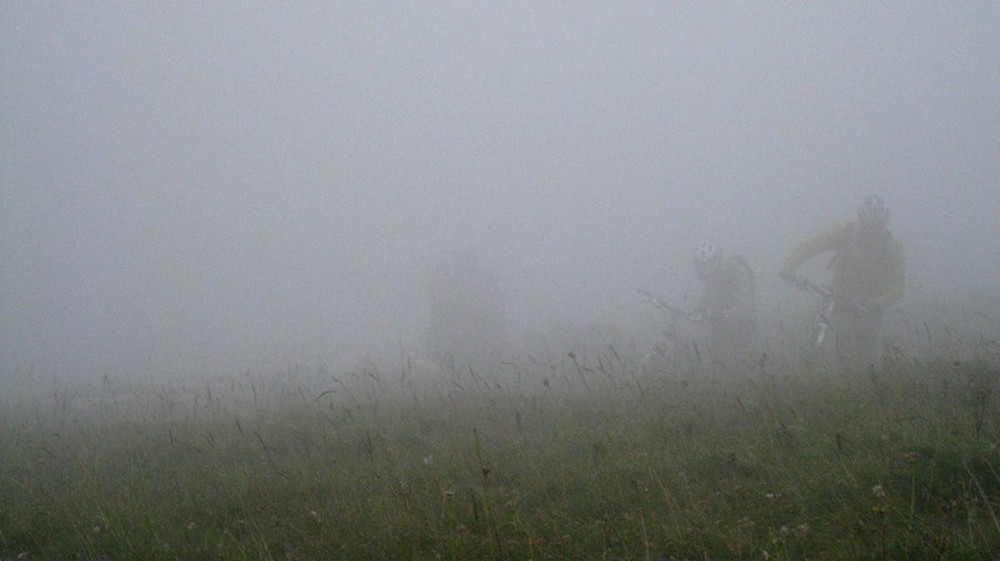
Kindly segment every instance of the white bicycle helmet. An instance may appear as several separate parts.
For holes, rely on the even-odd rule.
[[[713,243],[704,240],[699,246],[695,254],[694,259],[696,265],[702,266],[714,263],[721,257],[721,249]]]
[[[870,195],[865,201],[858,213],[859,222],[863,225],[882,226],[886,225],[890,217],[890,212],[887,205],[883,199],[875,195]]]

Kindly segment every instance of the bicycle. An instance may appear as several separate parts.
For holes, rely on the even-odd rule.
[[[699,317],[689,313],[677,307],[667,303],[650,292],[643,289],[637,289],[647,302],[658,308],[666,313],[673,319],[681,318],[691,322],[696,322],[701,321]]]
[[[787,283],[803,291],[819,296],[820,300],[817,313],[813,323],[813,335],[812,342],[814,348],[818,349],[822,348],[829,332],[833,326],[832,321],[836,303],[830,287],[820,285],[806,278],[797,277],[793,279],[785,279]]]
[[[704,319],[665,302],[648,291],[641,289],[637,289],[646,302],[663,312],[667,317],[667,321],[661,335],[650,351],[643,357],[641,366],[643,373],[649,375],[670,372],[679,372],[685,369],[689,369],[694,362],[690,354],[689,341],[685,340],[677,325],[678,320],[682,319],[695,324]],[[698,351],[696,347],[693,352],[697,355]]]

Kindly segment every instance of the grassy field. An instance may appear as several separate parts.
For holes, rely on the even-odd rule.
[[[100,388],[52,391],[36,401],[7,401],[0,412],[0,560],[317,559],[519,559],[719,560],[724,559],[1000,559],[1000,361],[994,353],[960,361],[895,359],[879,371],[853,377],[794,364],[759,364],[739,375],[722,377],[708,372],[643,378],[633,360],[611,350],[592,360],[574,357],[549,366],[505,364],[495,372],[450,372],[425,380],[405,370],[338,381],[318,374],[319,384],[244,375],[221,381],[139,385],[108,381]]]

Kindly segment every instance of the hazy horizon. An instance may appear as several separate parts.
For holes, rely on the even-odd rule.
[[[451,3],[111,4],[13,2],[0,7],[3,136],[0,140],[0,385],[20,371],[47,379],[194,371],[268,371],[289,363],[323,362],[360,348],[382,356],[422,350],[427,322],[427,279],[434,265],[471,246],[504,289],[511,340],[565,323],[629,323],[646,312],[634,289],[647,287],[684,306],[698,296],[690,254],[705,239],[746,256],[758,272],[761,310],[775,310],[788,291],[774,277],[783,255],[803,239],[853,215],[866,194],[879,193],[893,208],[891,228],[907,249],[908,289],[900,307],[924,302],[979,301],[997,308],[1000,238],[1000,7],[991,2],[933,3],[710,4],[681,2],[530,4]]]

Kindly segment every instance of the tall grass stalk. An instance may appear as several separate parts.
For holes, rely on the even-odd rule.
[[[508,364],[493,371],[452,369],[421,379],[411,372],[397,385],[374,375],[317,383],[246,376],[218,382],[171,386],[104,382],[99,388],[54,392],[37,401],[3,409],[0,440],[0,559],[167,560],[186,558],[239,559],[701,559],[860,559],[960,559],[993,561],[1000,550],[1000,426],[994,382],[1000,374],[1000,360],[988,354],[974,360],[913,360],[899,354],[881,370],[855,376],[777,359],[725,374],[709,369],[649,376],[639,372],[638,360],[613,349],[590,362],[581,356],[555,365]]]

